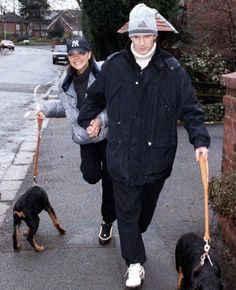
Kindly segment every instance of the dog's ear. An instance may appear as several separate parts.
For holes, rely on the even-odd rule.
[[[20,218],[25,218],[25,213],[24,215],[23,211],[14,211],[14,213],[13,214],[18,216]]]

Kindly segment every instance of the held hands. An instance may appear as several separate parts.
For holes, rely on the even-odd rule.
[[[92,120],[86,130],[86,131],[90,138],[95,137],[97,137],[99,135],[101,128],[101,121],[99,117],[96,117],[96,118]]]
[[[200,155],[202,155],[202,156],[206,161],[208,158],[208,152],[209,152],[208,148],[204,147],[200,147],[195,150],[195,155],[196,161],[200,161],[199,160]]]

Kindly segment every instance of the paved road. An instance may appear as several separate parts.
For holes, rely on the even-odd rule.
[[[49,95],[57,83],[58,79],[65,67],[66,66],[54,65],[53,66],[51,52],[49,47],[45,47],[41,49],[24,46],[16,47],[15,52],[5,50],[0,53],[0,116],[1,120],[0,131],[0,182],[6,173],[21,145],[27,137],[31,136],[32,131],[36,129],[35,125],[35,117],[36,97],[37,100]]]
[[[8,211],[0,233],[0,271],[1,275],[0,284],[0,289],[13,290],[43,289],[116,290],[124,289],[124,275],[126,268],[123,261],[120,257],[120,251],[116,225],[113,241],[110,245],[103,247],[98,244],[98,229],[101,221],[100,212],[100,185],[91,186],[84,182],[79,171],[79,146],[72,143],[68,124],[65,119],[52,119],[43,134],[40,151],[39,174],[39,184],[48,191],[52,203],[63,225],[67,230],[67,234],[63,237],[58,236],[46,214],[42,212],[40,226],[37,236],[37,240],[46,247],[46,251],[40,254],[33,252],[22,236],[23,250],[19,253],[13,253],[12,248],[11,234],[12,230],[12,217],[11,210]],[[188,139],[184,129],[180,126],[178,130],[179,140],[179,146],[172,176],[167,182],[162,193],[151,225],[148,231],[144,236],[147,252],[148,260],[145,266],[147,274],[142,290],[175,290],[177,276],[174,264],[174,250],[177,239],[181,234],[192,231],[202,235],[204,230],[203,213],[203,194],[198,165],[194,160],[193,148],[188,144]],[[221,264],[224,278],[228,284],[228,290],[236,289],[234,264],[224,258],[223,253],[226,249],[218,247],[219,237],[216,230],[216,220],[211,216],[211,230],[213,234],[213,250]],[[222,125],[211,125],[209,129],[212,139],[210,158],[210,176],[220,173],[220,166],[223,130]],[[23,193],[32,183],[32,164],[29,169],[17,194]]]
[[[52,56],[51,52],[50,47],[45,47],[45,49],[40,49],[36,47],[26,46],[17,46],[14,52],[6,50],[2,51],[0,55],[1,64],[0,69],[0,82],[10,84],[25,84],[29,85],[41,83],[44,84],[48,82],[53,80],[58,70],[58,66],[53,66],[52,61]]]

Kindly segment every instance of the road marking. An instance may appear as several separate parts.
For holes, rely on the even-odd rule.
[[[42,94],[45,96],[41,98],[43,99],[48,96],[50,92],[53,88],[54,86],[52,81],[50,81],[43,84],[37,84],[34,88],[34,94],[33,92],[34,97],[35,105],[36,103],[35,109],[38,110],[40,106],[39,106],[42,101],[37,95],[38,90],[43,86],[47,86],[51,84],[51,85],[46,92],[46,93]],[[29,111],[24,114],[24,118],[28,118],[29,117],[31,112],[33,111],[31,110]]]
[[[34,89],[34,99],[36,103],[37,101],[37,96],[36,98],[37,94],[37,91],[41,85],[42,84],[40,84],[36,85],[36,87]]]

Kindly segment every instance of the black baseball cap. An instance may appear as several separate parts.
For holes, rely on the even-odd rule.
[[[73,51],[78,51],[83,54],[84,54],[89,51],[90,51],[90,47],[88,41],[84,38],[73,38],[67,42],[67,51],[68,55]]]

